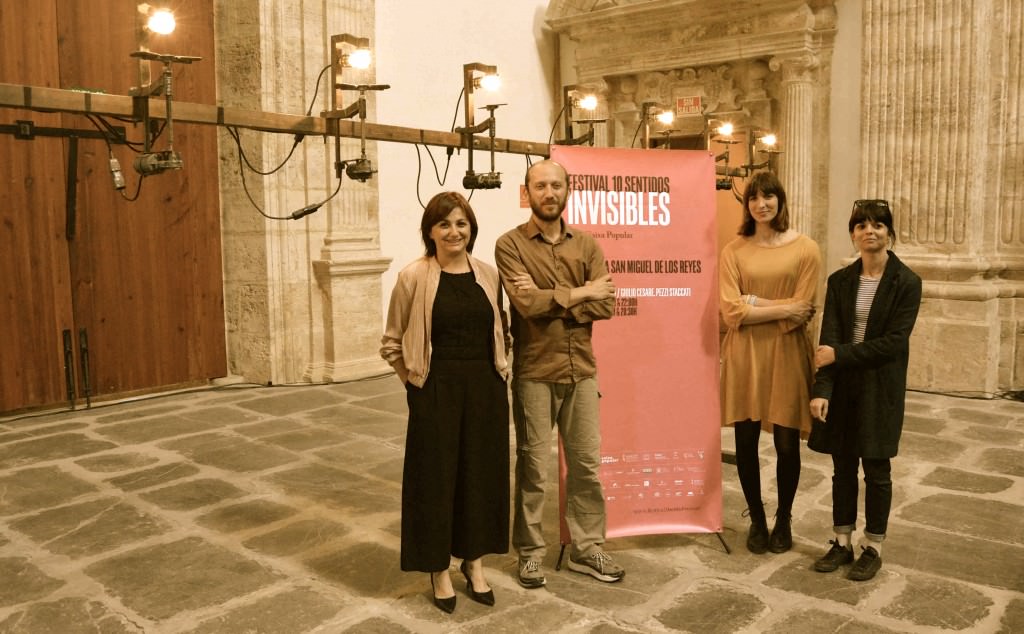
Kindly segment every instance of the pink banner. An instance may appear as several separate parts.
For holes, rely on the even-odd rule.
[[[606,500],[608,537],[686,532],[721,532],[722,522],[721,443],[720,428],[715,178],[713,158],[707,152],[621,149],[552,146],[551,158],[564,165],[570,175],[570,196],[564,216],[569,224],[592,233],[600,242],[617,290],[615,317],[593,326],[601,404],[602,453],[601,479]],[[561,460],[561,506],[564,519],[564,464]],[[560,537],[563,544],[571,541],[563,518]]]

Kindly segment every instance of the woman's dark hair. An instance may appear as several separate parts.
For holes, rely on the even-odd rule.
[[[436,245],[430,236],[431,229],[437,224],[443,220],[456,208],[461,208],[470,224],[471,233],[466,252],[472,253],[473,247],[478,234],[478,224],[474,213],[467,199],[459,193],[450,191],[436,194],[425,207],[421,222],[421,236],[426,249],[426,255],[432,257],[436,255]]]
[[[887,201],[882,199],[863,199],[854,201],[848,227],[851,234],[856,226],[861,223],[867,221],[883,224],[887,229],[891,246],[895,244],[896,236],[894,228],[892,212]]]
[[[776,175],[771,172],[759,172],[753,176],[748,183],[743,196],[743,219],[738,235],[751,236],[755,234],[756,222],[750,212],[748,202],[757,196],[759,192],[764,195],[775,195],[778,201],[778,211],[775,217],[771,220],[770,225],[774,230],[781,233],[787,231],[790,225],[786,194],[784,188]]]

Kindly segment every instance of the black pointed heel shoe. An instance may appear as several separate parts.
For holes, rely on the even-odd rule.
[[[433,602],[436,607],[449,614],[454,612],[456,605],[456,597],[455,595],[445,598],[438,598],[434,586],[433,574],[428,573],[430,577],[431,582]]]
[[[493,590],[489,590],[485,592],[477,592],[474,590],[472,582],[469,575],[467,565],[464,559],[460,566],[460,570],[466,579],[468,592],[471,598],[475,601],[488,606],[495,606],[495,600]]]

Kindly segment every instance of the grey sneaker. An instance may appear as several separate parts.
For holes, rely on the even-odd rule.
[[[568,565],[570,570],[591,576],[603,582],[617,582],[624,578],[625,572],[623,568],[615,563],[609,555],[602,551],[597,551],[587,556],[575,557],[571,556]]]
[[[540,562],[532,559],[522,559],[519,563],[519,582],[522,587],[529,589],[534,589],[542,587],[546,584],[546,579],[540,567]]]

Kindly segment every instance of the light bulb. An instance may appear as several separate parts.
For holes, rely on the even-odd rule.
[[[371,65],[372,59],[371,52],[367,49],[361,48],[353,51],[347,58],[347,62],[350,67],[358,69],[367,69]]]
[[[760,140],[763,145],[767,147],[771,147],[775,146],[777,142],[777,137],[773,134],[768,134],[760,138]]]
[[[499,74],[493,73],[495,74],[487,74],[480,78],[479,83],[480,87],[489,91],[496,91],[500,89],[501,85],[501,80]]]
[[[597,100],[596,96],[592,95],[585,95],[579,102],[579,108],[592,111],[596,109],[597,105]]]
[[[669,110],[665,110],[657,114],[657,120],[666,126],[674,122],[674,113]]]
[[[730,136],[733,134],[734,128],[733,124],[729,122],[725,122],[720,125],[717,129],[717,134],[724,136]]]
[[[147,28],[153,32],[162,35],[166,35],[172,33],[175,29],[176,23],[172,12],[165,9],[154,10],[149,17],[147,23]]]

